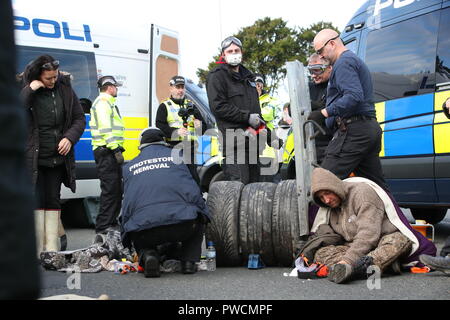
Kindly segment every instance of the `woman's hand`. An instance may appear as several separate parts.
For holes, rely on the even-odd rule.
[[[72,144],[67,138],[64,138],[59,142],[58,147],[58,153],[64,156],[66,156],[69,152],[71,150]]]
[[[34,91],[39,90],[37,89],[42,88],[46,86],[39,80],[35,80],[30,83],[30,88]]]

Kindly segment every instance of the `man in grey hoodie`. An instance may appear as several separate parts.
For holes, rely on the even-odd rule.
[[[343,181],[329,171],[321,168],[315,168],[312,175],[312,193],[316,203],[323,208],[321,212],[326,212],[326,222],[338,234],[345,239],[344,245],[322,247],[315,253],[315,261],[327,265],[330,269],[329,280],[339,284],[366,276],[368,267],[374,265],[382,272],[394,264],[399,267],[397,261],[421,249],[417,237],[398,217],[394,207],[388,208],[389,198],[382,196],[381,189],[370,180],[358,178],[352,178],[347,181]],[[361,179],[356,182],[348,182],[352,179]]]

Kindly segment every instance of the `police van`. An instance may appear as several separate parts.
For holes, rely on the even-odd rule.
[[[443,114],[443,104],[450,96],[450,0],[369,0],[354,15],[341,34],[344,44],[366,62],[372,74],[375,104],[378,120],[383,130],[381,160],[385,177],[394,196],[402,207],[409,208],[416,219],[422,219],[435,224],[444,218],[450,205],[450,120]],[[295,179],[294,147],[293,136],[291,133],[285,144],[282,173],[283,179]]]
[[[414,218],[436,223],[444,218],[450,205],[450,120],[443,114],[443,104],[450,96],[450,0],[369,0],[354,15],[341,35],[346,46],[364,60],[372,75],[377,118],[383,130],[381,158],[384,173],[393,195],[402,207],[410,208]]]
[[[62,17],[14,10],[14,24],[18,58],[17,73],[22,72],[30,61],[43,54],[48,54],[60,61],[60,70],[71,73],[73,88],[79,98],[92,103],[98,95],[97,79],[105,75],[113,75],[122,85],[119,90],[117,101],[120,111],[125,123],[125,161],[130,160],[138,155],[138,138],[141,131],[151,125],[155,125],[156,112],[161,101],[169,96],[169,79],[175,75],[181,74],[179,43],[179,37],[177,32],[155,25],[142,26],[125,23],[103,24],[99,22],[90,23],[82,18],[72,16],[69,20]],[[100,184],[97,178],[89,125],[90,115],[86,113],[87,126],[80,140],[75,146],[77,189],[75,194],[63,186],[61,199],[81,199],[100,196]],[[215,120],[209,109],[205,90],[188,80],[186,85],[187,95],[199,108],[209,127],[214,127]],[[201,164],[211,157],[211,137],[203,136],[197,157]]]

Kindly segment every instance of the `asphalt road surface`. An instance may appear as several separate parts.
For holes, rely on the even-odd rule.
[[[41,298],[65,294],[73,294],[82,296],[97,297],[105,293],[113,300],[252,300],[352,300],[359,299],[370,300],[374,299],[379,300],[450,300],[450,278],[439,271],[426,274],[416,274],[406,273],[394,276],[384,276],[380,279],[376,279],[355,281],[348,284],[338,285],[325,279],[315,280],[301,280],[295,277],[287,277],[282,274],[291,272],[291,268],[265,268],[257,270],[250,270],[244,267],[237,268],[219,268],[214,272],[200,271],[193,275],[186,275],[174,273],[168,273],[162,274],[161,278],[146,278],[140,273],[121,275],[105,271],[93,274],[79,274],[78,283],[73,280],[73,274],[42,270],[42,280]],[[94,230],[90,229],[67,229],[69,249],[77,249],[89,246],[94,238]],[[450,233],[450,212],[443,221],[435,226],[436,235],[435,242],[439,252],[446,238]],[[411,221],[412,217],[409,213],[405,212]]]

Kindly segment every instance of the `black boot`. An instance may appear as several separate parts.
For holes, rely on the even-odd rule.
[[[337,264],[333,266],[328,277],[329,280],[338,284],[344,283],[348,282],[352,280],[365,279],[367,278],[367,270],[369,266],[373,265],[373,258],[368,256],[363,256],[355,262],[352,266],[347,264]]]
[[[159,256],[156,250],[146,250],[143,254],[140,260],[140,264],[144,269],[144,276],[147,278],[151,278],[160,277],[160,263]]]
[[[353,280],[368,279],[367,270],[372,264],[373,266],[373,258],[369,256],[364,256],[359,259],[356,262],[352,267],[352,280]]]
[[[183,274],[192,274],[196,273],[197,269],[196,263],[195,262],[187,261],[182,261],[181,264],[181,270]]]
[[[336,265],[332,266],[330,272],[327,279],[338,284],[343,283],[349,280],[352,274],[352,269],[351,265],[347,264],[334,264]]]

